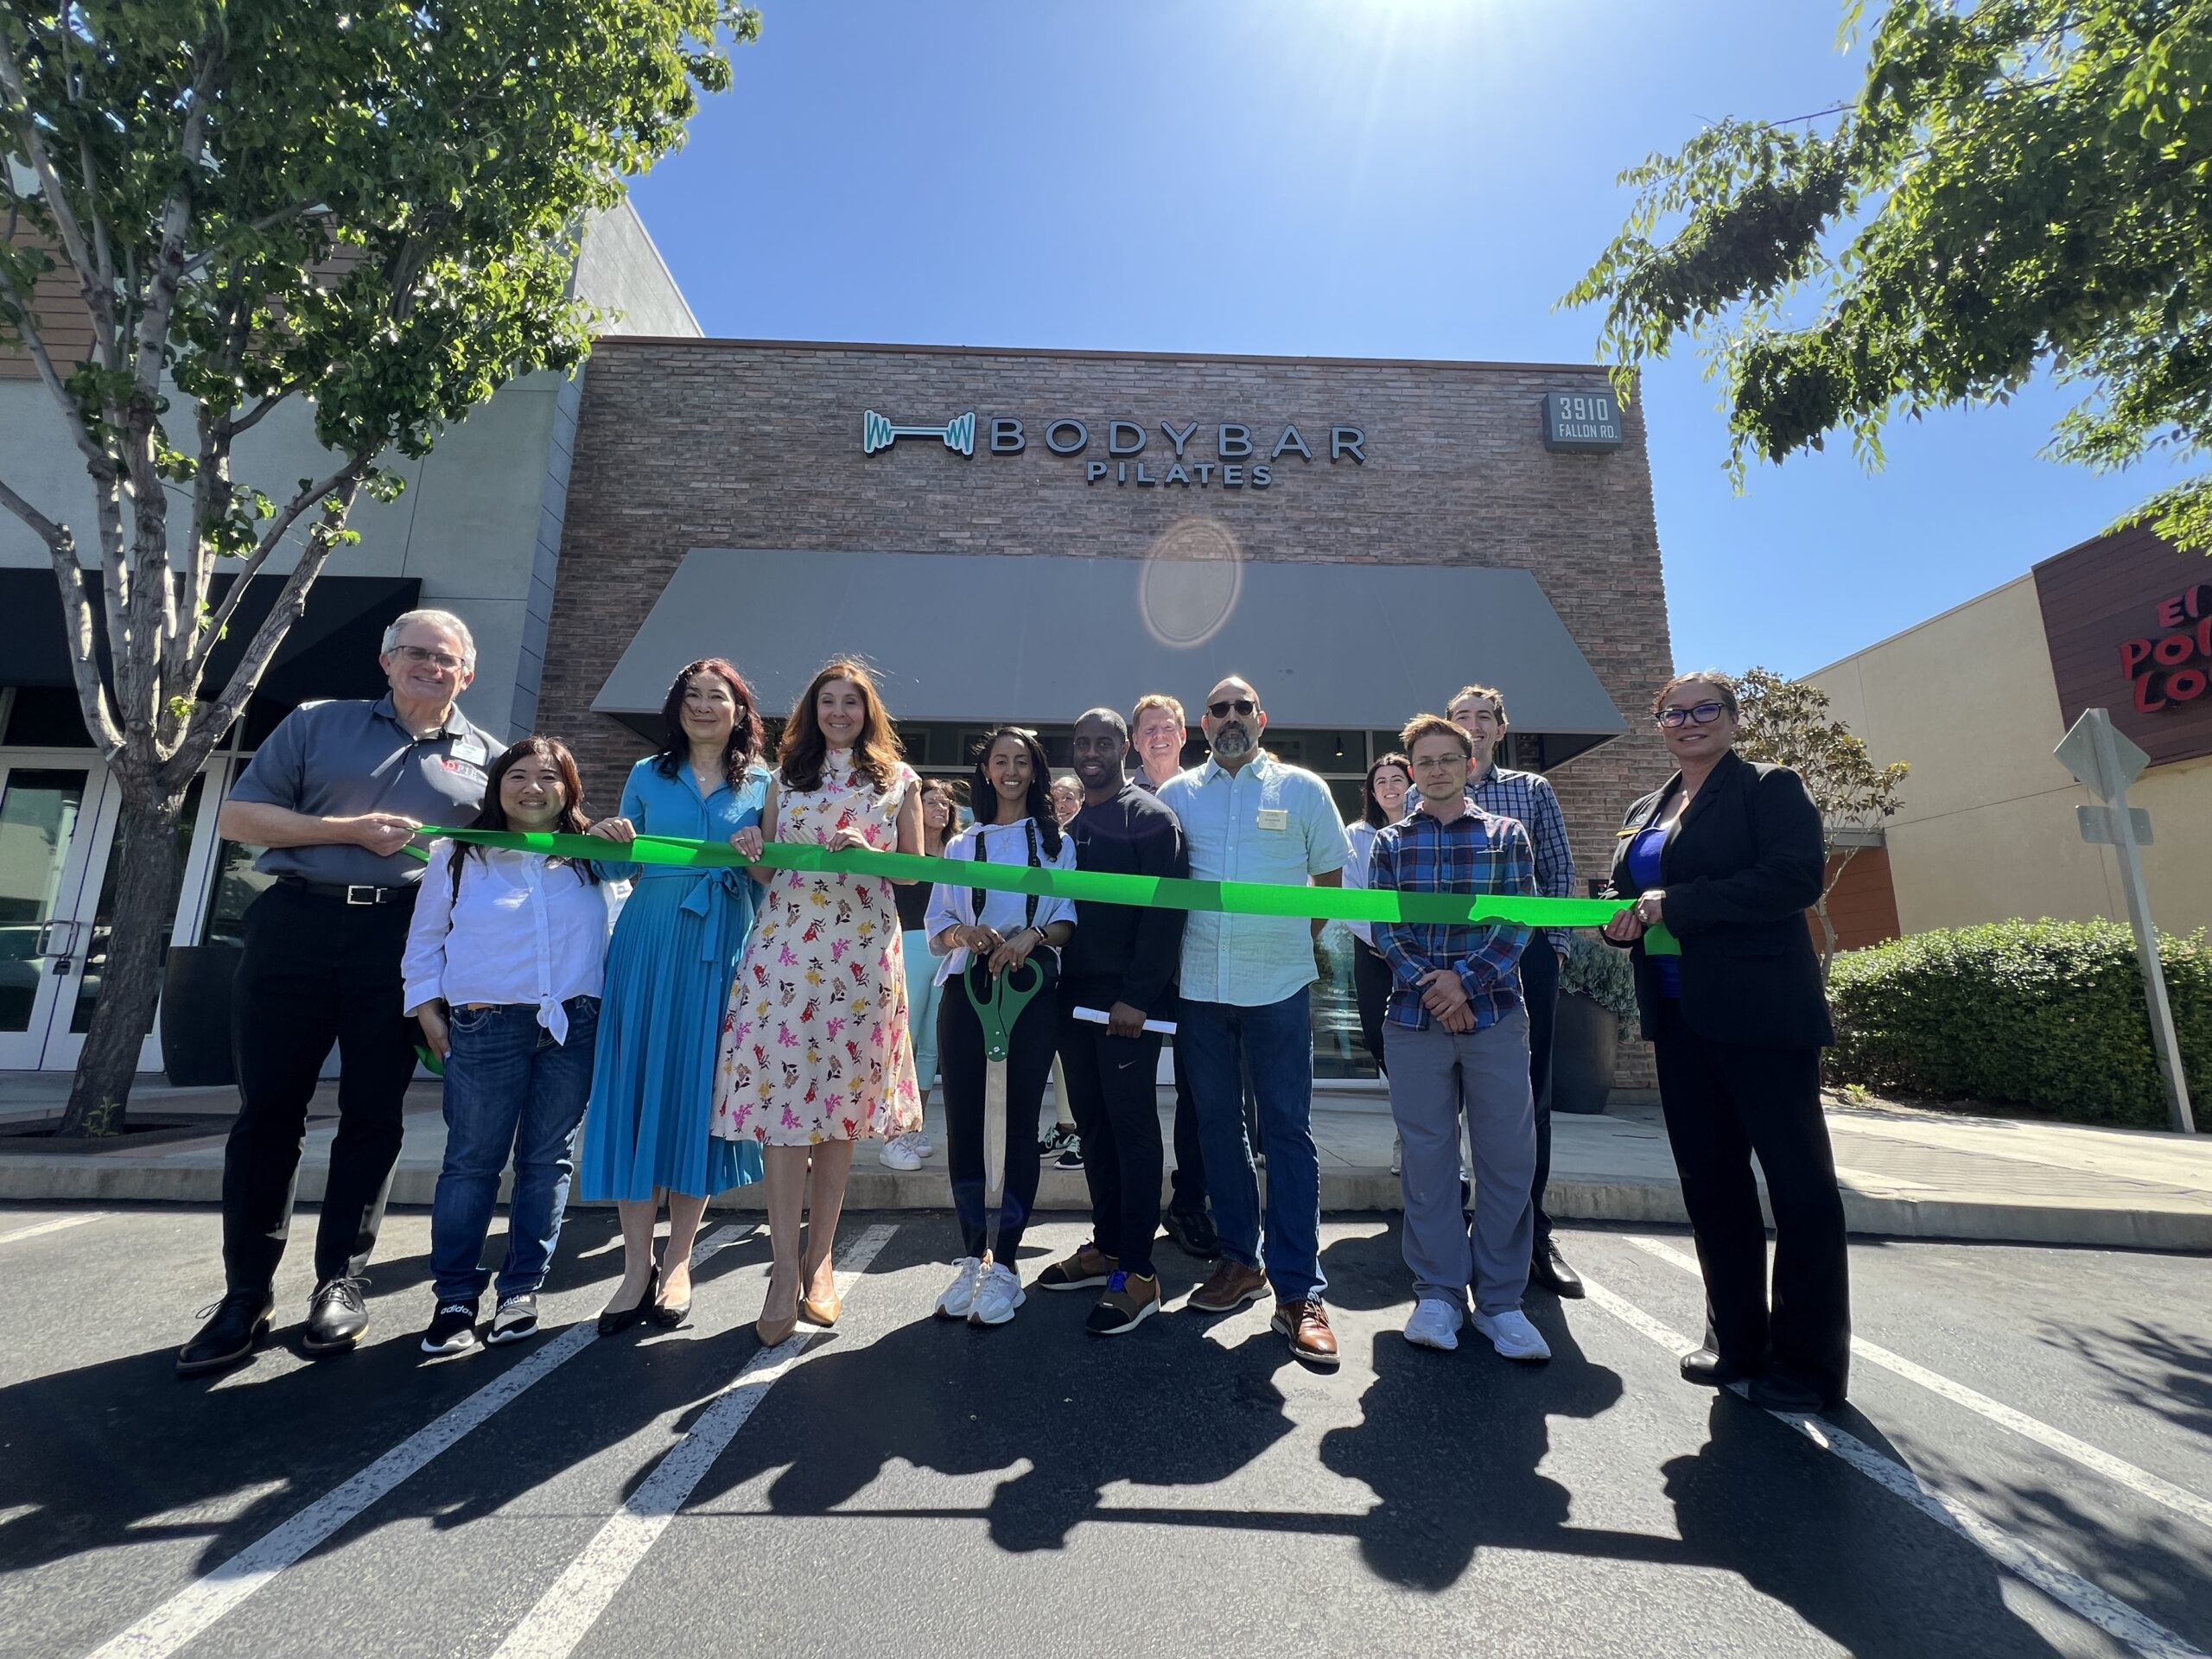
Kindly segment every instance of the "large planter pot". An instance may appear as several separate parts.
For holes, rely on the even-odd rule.
[[[171,946],[168,953],[160,1008],[161,1049],[164,1071],[171,1084],[181,1086],[222,1086],[236,1082],[232,1039],[232,987],[241,951],[234,945]]]
[[[1551,1109],[1559,1112],[1602,1114],[1615,1082],[1620,1021],[1615,1014],[1584,995],[1570,993],[1560,995],[1556,1006],[1551,1075]]]

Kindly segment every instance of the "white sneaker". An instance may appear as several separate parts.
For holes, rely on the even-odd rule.
[[[1001,1325],[1009,1321],[1026,1298],[1017,1274],[1011,1268],[995,1262],[982,1269],[969,1316],[971,1324],[980,1325]]]
[[[1440,1298],[1425,1298],[1420,1300],[1404,1328],[1404,1338],[1409,1344],[1445,1351],[1455,1351],[1459,1344],[1457,1332],[1462,1319],[1462,1309]]]
[[[965,1319],[975,1306],[978,1280],[983,1266],[978,1257],[963,1257],[955,1263],[955,1277],[937,1299],[934,1308],[935,1317],[949,1319]]]
[[[1389,1166],[1390,1173],[1394,1176],[1402,1175],[1402,1141],[1401,1136],[1394,1135]]]
[[[935,1147],[924,1129],[918,1129],[908,1134],[905,1138],[917,1154],[925,1160],[934,1155]]]
[[[1471,1320],[1478,1332],[1490,1338],[1499,1356],[1518,1362],[1535,1363],[1549,1360],[1552,1354],[1546,1341],[1519,1308],[1515,1308],[1497,1315],[1487,1315],[1477,1311]]]
[[[923,1156],[914,1144],[919,1137],[911,1133],[895,1136],[887,1141],[879,1150],[878,1158],[880,1164],[894,1171],[912,1172],[922,1168]]]

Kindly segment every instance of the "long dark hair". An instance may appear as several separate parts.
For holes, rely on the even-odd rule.
[[[695,660],[678,671],[662,707],[665,747],[653,758],[656,770],[664,777],[674,779],[689,755],[690,741],[680,719],[684,699],[695,678],[702,674],[714,674],[726,683],[736,705],[735,719],[723,753],[725,780],[733,791],[741,790],[747,770],[760,754],[763,741],[763,729],[751,689],[735,666],[725,659],[714,658]]]
[[[795,702],[781,739],[778,764],[784,789],[802,792],[820,789],[828,746],[818,722],[815,702],[823,686],[835,680],[847,680],[861,690],[865,713],[862,729],[853,747],[855,770],[867,776],[879,795],[889,791],[903,752],[876,687],[866,666],[855,659],[840,658],[823,665]]]
[[[938,776],[922,779],[919,787],[926,807],[926,798],[932,791],[941,794],[945,799],[948,810],[947,823],[936,849],[938,853],[959,830],[960,787],[957,781]],[[923,830],[924,851],[929,853],[929,832],[925,814]]]
[[[1004,724],[988,733],[976,755],[969,788],[979,830],[995,821],[999,797],[987,770],[991,752],[1001,739],[1010,737],[1021,742],[1028,753],[1033,772],[1025,799],[1025,810],[1035,823],[1047,856],[1058,857],[1062,832],[1049,799],[1050,770],[1045,750],[1036,734],[1027,729]],[[982,803],[990,801],[993,810],[988,817],[982,811]]]
[[[474,818],[462,828],[505,831],[510,826],[499,796],[504,775],[525,757],[533,756],[551,762],[559,771],[565,804],[553,827],[554,833],[581,835],[588,831],[590,819],[583,806],[581,774],[572,753],[560,739],[532,733],[502,752],[488,767],[484,800]],[[457,903],[465,858],[482,855],[487,850],[478,843],[457,842],[450,864],[453,899]],[[576,861],[575,867],[588,882],[596,883],[600,877],[590,861]]]
[[[1363,817],[1367,824],[1379,829],[1392,821],[1387,817],[1375,791],[1374,782],[1376,772],[1385,766],[1395,766],[1406,774],[1409,791],[1413,784],[1410,761],[1402,753],[1392,752],[1377,758],[1366,772]]]

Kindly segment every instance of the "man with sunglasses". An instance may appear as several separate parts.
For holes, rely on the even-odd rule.
[[[286,1243],[309,1100],[334,1041],[340,1052],[339,1121],[315,1245],[315,1282],[302,1346],[315,1356],[354,1347],[369,1323],[359,1278],[373,1248],[402,1139],[404,1093],[416,1069],[415,1026],[403,1015],[401,957],[424,863],[403,851],[423,823],[466,823],[481,804],[489,760],[500,747],[460,714],[454,700],[474,678],[475,648],[466,624],[443,610],[413,610],[387,627],[379,659],[391,689],[383,698],[303,703],[277,725],[232,786],[217,824],[225,839],[263,848],[256,868],[275,879],[248,911],[233,1001],[240,1108],[226,1145],[222,1201],[226,1294],[176,1360],[182,1376],[220,1370],[249,1357],[273,1318],[272,1282]]]
[[[1313,1073],[1309,988],[1317,976],[1313,944],[1321,925],[1304,918],[1192,912],[1182,942],[1178,1044],[1191,1082],[1223,1258],[1189,1305],[1204,1313],[1227,1313],[1273,1290],[1277,1304],[1273,1323],[1303,1362],[1327,1368],[1338,1363],[1337,1344],[1320,1298],[1319,1166],[1310,1124]],[[1349,848],[1328,786],[1315,773],[1281,763],[1260,748],[1268,718],[1249,681],[1231,675],[1211,690],[1201,725],[1213,752],[1207,762],[1164,784],[1159,797],[1181,823],[1194,880],[1338,887]],[[1243,1113],[1242,1079],[1249,1065],[1268,1156],[1263,1262],[1261,1198]]]
[[[1522,823],[1534,848],[1537,894],[1547,897],[1573,897],[1576,874],[1561,809],[1549,781],[1539,772],[1510,770],[1496,762],[1508,728],[1503,693],[1485,685],[1471,684],[1462,688],[1447,704],[1446,715],[1474,744],[1465,795],[1482,811]],[[1583,1283],[1565,1261],[1554,1239],[1552,1221],[1543,1207],[1551,1155],[1550,1085],[1554,1031],[1560,967],[1570,946],[1567,929],[1541,929],[1520,957],[1520,974],[1527,1016],[1537,1160],[1530,1194],[1535,1223],[1530,1275],[1532,1281],[1566,1299],[1584,1295]]]

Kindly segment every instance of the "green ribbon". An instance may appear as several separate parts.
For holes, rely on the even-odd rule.
[[[1109,904],[1246,915],[1380,923],[1465,925],[1470,923],[1535,927],[1593,927],[1630,907],[1627,900],[1416,893],[1144,876],[977,861],[853,849],[833,851],[816,843],[768,842],[756,862],[777,869],[873,876],[1062,899],[1077,903]],[[695,868],[743,868],[748,863],[725,842],[640,835],[627,844],[588,836],[428,828],[421,835],[578,860]]]

